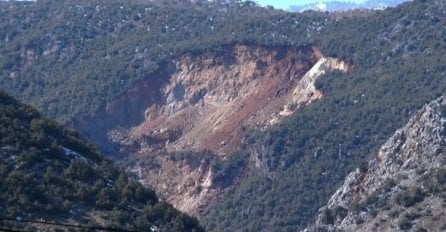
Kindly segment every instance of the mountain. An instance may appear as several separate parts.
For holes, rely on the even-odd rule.
[[[319,3],[309,4],[304,5],[300,6],[290,6],[290,11],[300,12],[308,10],[321,11],[327,11],[331,12],[336,11],[344,11],[358,9],[384,9],[388,7],[394,7],[404,2],[406,2],[409,0],[368,0],[361,3],[357,3],[345,1],[327,1]]]
[[[82,116],[96,115],[107,109],[107,105],[137,81],[146,79],[159,68],[160,64],[186,52],[211,50],[222,45],[238,43],[257,43],[266,45],[285,44],[296,46],[308,44],[308,38],[324,23],[322,14],[300,15],[291,15],[285,12],[273,11],[240,1],[180,1],[176,0],[156,1],[127,1],[115,0],[103,2],[99,4],[86,0],[78,1],[70,0],[61,2],[53,0],[40,0],[36,2],[0,2],[0,18],[5,19],[0,22],[0,85],[16,98],[31,103],[47,115],[66,123]],[[135,120],[141,120],[140,115],[132,115],[124,125],[129,125]],[[277,25],[293,25],[293,31],[277,27]]]
[[[414,1],[381,11],[375,11],[351,17],[342,17],[328,25],[320,33],[319,49],[325,56],[341,58],[348,63],[353,64],[353,70],[348,73],[330,72],[315,81],[315,87],[324,94],[321,99],[301,108],[292,115],[274,127],[252,132],[245,138],[245,147],[249,157],[244,160],[246,171],[241,174],[244,178],[213,207],[220,210],[212,210],[207,216],[205,222],[209,228],[216,230],[220,229],[239,230],[274,231],[301,230],[314,220],[319,208],[325,204],[343,181],[345,177],[371,155],[375,154],[379,148],[396,130],[404,125],[415,112],[428,102],[444,94],[444,66],[440,63],[446,59],[445,55],[437,52],[446,49],[444,44],[440,46],[434,45],[446,35],[442,29],[445,21],[445,5],[443,1]]]
[[[411,118],[406,126],[400,129],[381,147],[376,155],[347,176],[344,183],[333,195],[326,206],[321,209],[314,227],[305,231],[393,231],[400,230],[423,231],[438,231],[446,229],[444,207],[446,188],[446,154],[444,149],[446,144],[446,133],[445,129],[446,117],[446,97],[443,96],[426,105]]]
[[[154,186],[162,200],[193,214],[209,231],[301,231],[313,222],[319,211],[344,181],[345,177],[376,153],[384,142],[425,104],[444,94],[446,87],[444,59],[446,61],[445,2],[438,0],[411,1],[383,10],[352,11],[331,13],[310,11],[297,13],[259,7],[252,3],[235,0],[203,1],[125,1],[111,0],[106,2],[41,0],[34,3],[0,3],[0,52],[0,86],[15,97],[34,105],[46,115],[54,117],[68,128],[74,128],[99,146],[102,151],[119,161],[122,168],[145,186]]]
[[[164,69],[170,68],[169,81],[160,89],[151,89],[151,92],[157,92],[158,99],[144,109],[145,120],[141,124],[131,128],[116,127],[107,132],[111,139],[118,144],[123,154],[150,157],[151,161],[132,165],[132,169],[145,172],[138,178],[143,182],[153,186],[178,208],[192,214],[197,214],[198,208],[209,208],[209,200],[222,192],[234,181],[228,176],[237,177],[237,167],[225,178],[219,176],[218,171],[211,163],[228,156],[237,151],[242,145],[243,138],[252,130],[269,128],[279,123],[285,118],[302,107],[318,100],[323,97],[322,93],[316,90],[314,83],[319,77],[328,72],[349,72],[351,67],[340,59],[325,57],[316,47],[305,47],[297,49],[285,47],[273,48],[249,45],[231,45],[223,47],[221,51],[198,54],[185,54],[170,62]],[[145,81],[121,98],[128,99],[136,99],[131,96],[144,96],[150,84]],[[176,161],[166,157],[165,153],[185,153],[197,153],[180,158]],[[115,109],[110,111],[110,117],[127,105],[118,100]],[[175,165],[182,175],[176,176],[172,169]],[[81,125],[87,130],[93,125]],[[159,174],[164,178],[152,178]],[[200,162],[201,157],[208,161]]]
[[[138,182],[131,180],[109,160],[103,157],[92,144],[79,137],[76,132],[64,129],[54,122],[41,116],[36,110],[20,103],[3,93],[0,93],[0,174],[1,181],[0,186],[0,223],[1,229],[23,229],[30,230],[69,229],[64,224],[116,229],[168,231],[203,231],[196,220],[176,210],[170,205],[159,200],[153,191],[143,187]],[[52,225],[47,223],[57,223]]]

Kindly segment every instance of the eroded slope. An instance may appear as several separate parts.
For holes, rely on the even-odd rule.
[[[130,128],[124,126],[108,131],[109,138],[120,146],[122,152],[136,154],[140,157],[144,157],[141,162],[133,163],[130,168],[144,184],[154,186],[171,203],[183,211],[195,214],[202,214],[221,193],[239,181],[244,172],[243,161],[225,171],[231,175],[219,176],[212,164],[216,160],[234,159],[228,155],[240,148],[247,132],[252,129],[263,129],[273,125],[303,106],[322,97],[322,93],[315,88],[314,83],[316,79],[326,72],[336,70],[347,73],[352,67],[340,60],[323,56],[316,47],[294,48],[271,48],[256,46],[236,45],[225,47],[217,52],[201,54],[186,54],[166,65],[164,74],[169,73],[169,79],[158,89],[160,98],[152,104],[148,104],[144,112],[145,119],[140,125]],[[144,92],[143,84],[134,89]],[[148,86],[146,91],[154,91],[153,86]],[[177,155],[166,155],[166,153],[177,153]]]
[[[198,55],[184,55],[174,61],[174,70],[169,82],[161,90],[162,99],[159,103],[151,105],[145,110],[145,121],[140,125],[129,130],[115,130],[109,133],[114,141],[123,145],[139,146],[139,153],[158,152],[162,150],[173,152],[188,150],[197,151],[209,150],[218,154],[226,154],[237,149],[247,129],[266,127],[276,123],[284,116],[289,115],[301,106],[320,98],[322,94],[314,88],[314,80],[327,71],[336,70],[347,72],[350,66],[339,60],[325,57],[314,47],[308,47],[300,49],[292,48],[282,48],[278,49],[253,46],[238,45],[225,47],[222,52],[210,53]]]

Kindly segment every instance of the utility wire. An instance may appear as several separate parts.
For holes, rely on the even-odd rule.
[[[10,218],[0,217],[0,220],[5,221],[11,221],[25,223],[32,223],[50,225],[55,226],[59,226],[75,228],[87,229],[100,230],[106,231],[123,232],[139,232],[137,231],[111,228],[101,227],[86,226],[69,224],[60,223],[56,223],[43,221],[23,220],[21,220]],[[0,231],[2,231],[22,232],[23,231],[12,230],[8,230],[1,228],[0,227]]]
[[[5,232],[27,232],[25,231],[20,230],[8,229],[0,227],[0,231]]]

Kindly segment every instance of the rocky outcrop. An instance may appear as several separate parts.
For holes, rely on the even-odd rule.
[[[170,203],[183,212],[190,212],[201,216],[207,208],[207,204],[217,197],[221,189],[215,181],[214,174],[211,165],[212,158],[210,153],[190,154],[186,154],[176,154],[142,158],[137,162],[130,165],[130,172],[135,174],[142,184],[148,186],[152,186],[159,190],[159,194]]]
[[[413,117],[406,126],[396,132],[380,149],[375,157],[347,176],[345,182],[335,193],[328,202],[327,206],[322,208],[314,226],[310,227],[305,231],[398,231],[402,230],[421,231],[444,231],[446,227],[446,214],[444,210],[446,198],[446,97],[442,97],[428,104]]]
[[[291,98],[284,107],[284,109],[278,114],[281,116],[287,116],[292,114],[298,107],[302,105],[309,104],[315,100],[319,99],[323,94],[318,90],[316,88],[314,84],[318,77],[322,76],[328,71],[336,70],[346,72],[350,71],[351,67],[350,65],[343,61],[335,58],[321,57],[313,66],[302,78],[296,86],[291,94]],[[271,122],[273,124],[278,121],[275,120]]]

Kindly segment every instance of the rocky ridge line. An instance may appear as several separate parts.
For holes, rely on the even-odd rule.
[[[409,121],[407,125],[397,131],[380,149],[377,155],[371,160],[347,176],[344,183],[333,195],[326,206],[321,209],[314,225],[304,231],[398,231],[402,230],[421,231],[441,231],[446,229],[446,214],[444,210],[446,199],[446,96],[443,96],[426,105]]]

